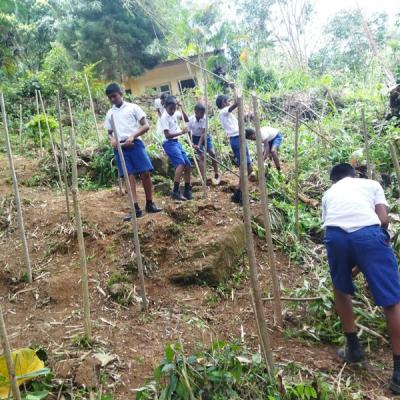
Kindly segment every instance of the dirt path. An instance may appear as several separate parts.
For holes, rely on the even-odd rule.
[[[214,291],[206,286],[175,286],[164,276],[171,263],[173,251],[190,247],[192,243],[204,240],[210,232],[218,233],[241,218],[241,210],[230,203],[228,194],[221,188],[211,189],[207,202],[201,199],[201,193],[195,193],[195,204],[213,205],[214,209],[195,210],[201,223],[188,226],[182,238],[162,234],[173,221],[166,213],[147,215],[139,221],[142,234],[149,232],[150,236],[143,239],[147,248],[162,256],[156,268],[146,277],[146,285],[151,304],[149,314],[143,315],[136,304],[121,307],[107,296],[107,282],[113,272],[123,271],[133,247],[132,240],[129,236],[130,226],[121,220],[128,210],[126,197],[120,197],[116,188],[92,192],[81,192],[81,208],[84,222],[90,284],[91,307],[95,345],[91,352],[106,352],[117,356],[117,361],[103,371],[104,390],[115,394],[115,399],[133,398],[133,389],[143,384],[162,357],[165,343],[181,341],[189,349],[195,347],[198,342],[209,342],[215,339],[237,340],[241,338],[251,347],[257,348],[256,334],[251,307],[248,300],[249,283],[246,279],[225,299],[217,299]],[[80,306],[79,260],[73,227],[66,221],[64,198],[61,194],[47,188],[29,188],[21,186],[28,237],[33,262],[35,282],[29,286],[19,280],[24,270],[20,256],[21,250],[17,229],[0,237],[0,294],[4,307],[12,347],[37,345],[46,349],[51,368],[61,360],[85,356],[89,351],[80,349],[73,342],[73,336],[83,333]],[[277,363],[294,361],[304,366],[304,370],[317,370],[336,377],[342,366],[335,360],[335,348],[293,339],[285,339],[280,331],[270,330]],[[378,372],[382,379],[376,378],[376,374],[355,372],[346,367],[343,373],[342,382],[350,375],[362,386],[364,399],[377,399],[385,393],[382,387],[389,377],[389,372]],[[302,286],[304,271],[289,263],[284,256],[278,254],[278,268],[284,287]],[[260,282],[266,294],[270,292],[270,282],[263,243],[257,241],[257,253],[261,271]],[[0,191],[2,198],[12,192],[5,158],[0,158]],[[23,182],[38,168],[35,161],[17,159],[18,175]],[[383,347],[372,355],[374,365],[390,365],[389,348]],[[271,304],[265,303],[269,327],[273,325]],[[172,204],[168,198],[157,198],[157,203],[164,208]],[[141,204],[144,197],[140,188]],[[258,213],[257,205],[252,209]]]

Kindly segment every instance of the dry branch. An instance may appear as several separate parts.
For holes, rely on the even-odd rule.
[[[397,178],[399,189],[400,192],[400,166],[398,157],[397,153],[396,148],[393,143],[389,143],[389,146],[391,155],[395,170]]]
[[[370,158],[369,149],[369,142],[367,124],[366,126],[365,112],[364,107],[361,111],[362,121],[362,127],[364,139],[365,153],[367,168],[367,173],[368,179],[372,179],[372,174]]]
[[[84,78],[88,93],[90,105],[91,110],[94,121],[95,127],[98,143],[100,143],[100,139],[99,130],[96,117],[95,111],[94,104],[89,83],[88,79],[86,74],[84,74]]]
[[[43,136],[41,127],[40,116],[40,110],[38,96],[38,90],[35,89],[35,95],[36,109],[38,121],[39,138],[40,142],[40,150],[41,156],[42,158],[44,154],[43,149]]]
[[[299,213],[299,162],[298,158],[299,140],[299,114],[296,110],[295,131],[295,146],[294,150],[295,172],[295,176],[294,180],[295,188],[295,225],[296,233],[298,240],[300,240],[300,236]]]

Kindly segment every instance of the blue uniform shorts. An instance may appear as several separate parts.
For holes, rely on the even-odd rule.
[[[282,142],[283,138],[282,134],[279,132],[275,138],[269,142],[270,149],[274,148],[278,150]]]
[[[391,306],[400,302],[400,281],[397,261],[394,253],[391,247],[389,234],[378,225],[374,225],[363,228],[351,233],[345,231],[338,227],[326,227],[324,242],[327,250],[331,276],[334,287],[346,294],[353,295],[355,290],[352,277],[352,268],[358,266],[363,273],[366,279],[375,301],[378,306],[385,307]]]
[[[212,150],[213,150],[213,143],[210,134],[208,134],[207,137],[207,151]],[[198,144],[200,140],[201,136],[192,135],[192,141],[194,145],[198,145]],[[200,149],[203,151],[197,150],[198,155],[199,154],[202,154],[204,151],[204,147],[205,149],[204,143],[203,143]]]
[[[237,165],[240,166],[240,140],[239,136],[234,136],[236,137],[230,137],[230,142],[231,148],[234,154],[236,161]],[[246,145],[246,152],[247,164],[252,164],[252,161],[249,152],[247,144]]]
[[[175,169],[180,165],[191,166],[191,163],[186,153],[178,139],[173,139],[169,140],[165,140],[163,143],[163,147],[171,162]]]
[[[126,147],[121,143],[123,153],[128,173],[129,174],[138,174],[149,171],[153,171],[154,168],[148,155],[144,143],[140,139],[135,139],[132,146]],[[119,156],[117,149],[114,149],[114,153],[117,164],[118,172],[120,177],[124,176]]]

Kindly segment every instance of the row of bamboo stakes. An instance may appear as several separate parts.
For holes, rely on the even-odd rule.
[[[259,275],[252,233],[249,188],[247,177],[246,144],[244,121],[244,111],[242,94],[236,90],[236,98],[238,105],[238,113],[240,144],[240,175],[242,184],[243,206],[243,214],[246,236],[246,245],[250,271],[251,289],[251,300],[254,310],[261,351],[271,375],[274,371],[273,355],[265,317],[258,275]],[[283,323],[279,276],[277,272],[272,239],[271,222],[269,211],[268,191],[265,180],[265,172],[257,97],[252,94],[252,102],[256,135],[257,158],[259,173],[259,186],[268,253],[268,264],[270,268],[272,280],[272,289],[274,297],[274,319],[277,326],[282,329]],[[85,247],[79,201],[79,196],[77,174],[77,157],[75,128],[71,102],[68,98],[68,110],[71,124],[70,135],[70,148],[72,160],[71,166],[72,178],[71,193],[73,204],[73,211],[77,233],[79,250],[82,288],[82,303],[85,333],[87,338],[91,339],[92,335],[90,311],[90,302]],[[35,96],[38,115],[40,111],[39,103],[42,109],[56,167],[60,188],[65,190],[67,218],[71,217],[68,182],[67,163],[61,116],[61,105],[59,93],[57,91],[57,111],[59,123],[60,148],[61,152],[61,169],[58,160],[54,139],[49,126],[48,117],[40,91],[35,91]],[[17,210],[18,221],[28,281],[32,282],[32,268],[25,229],[21,202],[10,141],[4,97],[1,92],[0,97],[5,141]],[[143,264],[138,231],[138,224],[135,212],[132,190],[128,178],[126,181],[128,199],[132,212],[132,227],[134,234],[135,255],[138,267],[143,311],[148,311],[148,300],[146,294]],[[13,363],[2,311],[0,306],[0,337],[8,368],[12,393],[15,399],[21,398],[15,374],[15,367]],[[294,150],[295,168],[295,207],[296,231],[300,239],[299,220],[298,174],[299,117],[297,112],[295,123],[295,146]],[[124,174],[127,177],[127,169],[113,116],[111,121]],[[396,149],[394,145],[390,142],[390,150],[400,189],[400,167]],[[364,111],[362,111],[362,120],[367,161],[368,176],[370,176],[368,137],[365,120]],[[85,75],[85,82],[88,88],[90,107],[95,123],[97,138],[100,139],[89,83]],[[206,183],[206,162],[204,162],[204,171],[197,168],[204,187]],[[43,137],[40,119],[38,119],[41,152],[43,155]],[[205,78],[205,104],[208,105],[207,94],[207,81]],[[22,109],[20,105],[20,136],[22,132]],[[206,158],[207,152],[207,141],[205,137],[205,149],[204,154]],[[208,195],[205,188],[204,196]]]

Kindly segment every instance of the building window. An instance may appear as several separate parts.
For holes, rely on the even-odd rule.
[[[194,79],[187,79],[183,80],[180,80],[179,83],[180,89],[181,91],[187,89],[191,89],[195,87],[196,85]]]
[[[160,95],[164,93],[164,94],[169,95],[171,94],[171,89],[169,84],[164,84],[150,88],[158,95]]]

